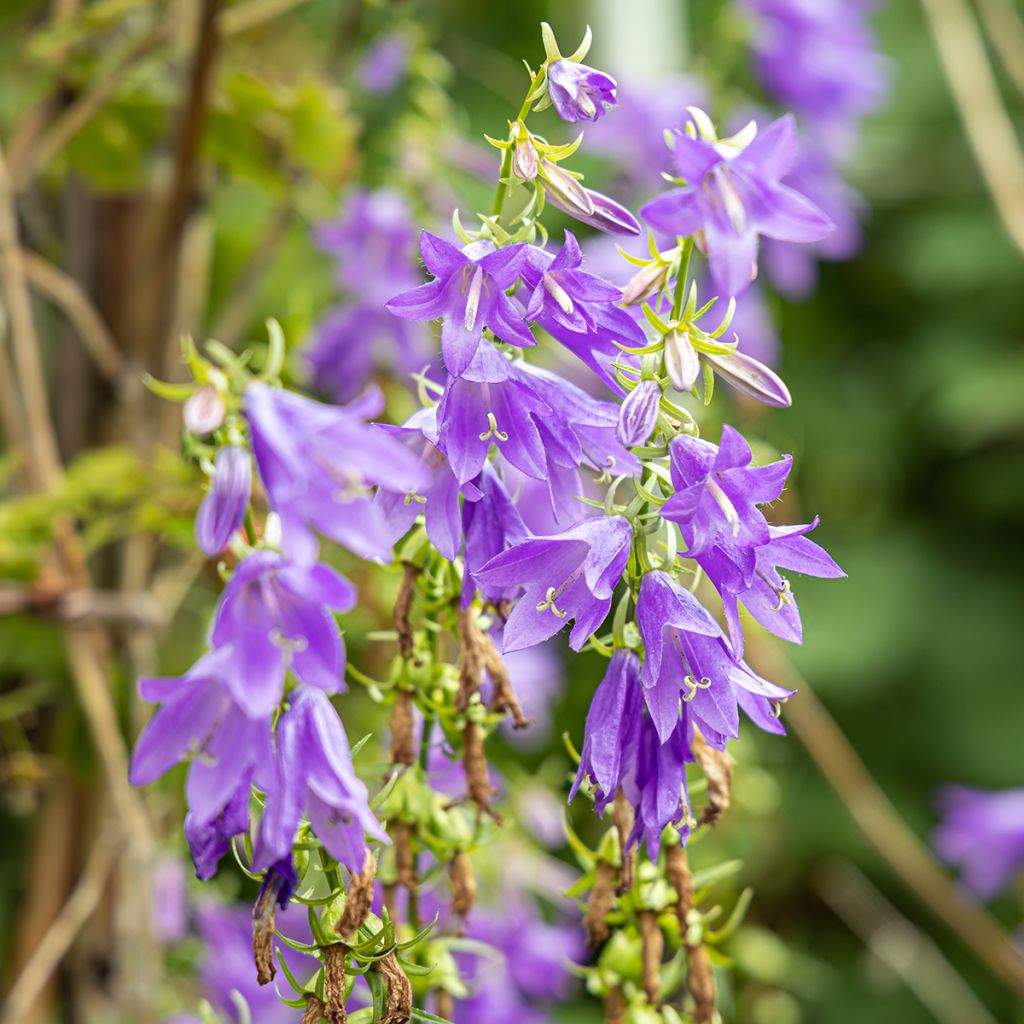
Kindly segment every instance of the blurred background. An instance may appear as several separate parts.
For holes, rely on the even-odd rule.
[[[548,19],[567,50],[592,26],[596,44],[587,61],[619,78],[621,104],[583,142],[586,181],[635,206],[658,187],[649,147],[696,102],[733,128],[752,112],[783,109],[758,75],[754,5],[712,0],[523,0],[519,3],[298,0],[5,0],[0,6],[0,397],[5,445],[0,466],[0,985],[22,985],[4,1021],[156,1021],[194,1010],[213,954],[194,909],[203,898],[182,865],[180,778],[139,796],[125,786],[125,752],[150,712],[133,694],[137,675],[186,668],[201,646],[219,578],[190,547],[200,474],[180,453],[180,409],[145,390],[142,375],[181,380],[180,333],[237,347],[262,337],[267,315],[285,326],[294,380],[329,398],[390,369],[393,416],[414,407],[404,385],[433,342],[362,321],[352,343],[341,244],[326,229],[362,190],[389,187],[412,224],[443,230],[454,206],[467,218],[486,205],[499,159],[481,134],[502,137],[526,86],[521,59],[542,60],[538,23]],[[847,581],[799,583],[806,639],[791,659],[891,802],[892,817],[927,844],[937,821],[936,791],[949,782],[994,789],[1024,785],[1024,701],[1018,632],[1024,613],[1020,545],[1024,537],[1024,195],[1019,134],[1024,116],[1024,12],[1014,0],[892,0],[871,12],[882,87],[838,159],[859,227],[846,251],[817,264],[811,284],[770,280],[743,312],[752,343],[773,351],[795,398],[792,410],[768,416],[737,410],[771,449],[795,454],[788,521],[823,517],[817,537],[849,573]],[[827,731],[829,719],[810,717],[784,739],[747,732],[739,746],[735,808],[692,858],[743,860],[735,886],[755,889],[753,907],[730,949],[735,964],[724,1019],[753,1024],[1024,1021],[1022,1007],[941,893],[924,902],[892,868],[905,836],[874,816],[874,793]],[[530,671],[527,709],[543,723],[527,743],[504,743],[496,757],[513,792],[533,775],[565,793],[565,730],[579,744],[599,658]],[[150,919],[150,894],[132,881],[156,849],[159,885],[184,916],[166,936]],[[370,632],[387,612],[384,599],[346,622],[352,660],[374,665]],[[1023,889],[1018,881],[991,902],[991,913],[1010,932],[1020,926]],[[601,1008],[578,993],[538,1019],[601,1020]],[[355,693],[342,709],[355,738],[374,707]],[[225,903],[252,890],[227,869],[213,886]],[[587,251],[593,269],[610,255],[598,239]],[[298,1020],[299,1011],[269,1009],[260,1020]],[[573,137],[551,116],[551,138]],[[408,286],[381,281],[383,298]],[[841,49],[822,60],[864,59]]]

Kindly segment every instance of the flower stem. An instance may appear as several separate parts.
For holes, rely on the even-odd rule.
[[[671,317],[673,321],[678,320],[682,312],[685,299],[689,265],[693,247],[693,239],[691,235],[683,241],[680,259],[680,265],[676,280]]]
[[[511,174],[513,151],[511,144],[504,153],[499,174],[499,181],[497,185],[492,208],[492,216],[500,219],[509,190],[507,180]],[[534,100],[533,93],[537,81],[533,79],[526,97],[516,117],[516,121],[525,123],[529,113],[530,107]]]

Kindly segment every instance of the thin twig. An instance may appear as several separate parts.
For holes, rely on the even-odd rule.
[[[925,843],[910,829],[888,799],[834,719],[776,646],[760,641],[756,657],[769,676],[781,685],[800,691],[787,705],[785,717],[862,831],[899,878],[970,949],[989,970],[1017,991],[1024,992],[1024,957],[1001,926],[945,873]]]
[[[59,306],[75,329],[103,376],[110,381],[115,381],[120,377],[124,362],[122,354],[110,330],[78,282],[55,265],[31,250],[21,249],[25,275],[38,291]]]
[[[931,938],[921,932],[890,903],[852,863],[836,862],[824,866],[816,879],[816,886],[822,897],[836,913],[863,941],[883,965],[897,974],[941,1024],[996,1024],[995,1020]]]
[[[965,0],[921,0],[951,92],[960,112],[967,137],[1003,224],[1014,244],[1024,254],[1024,158],[987,57],[980,31]]]
[[[37,586],[0,583],[0,616],[29,613],[54,619],[71,625],[104,623],[157,629],[164,622],[160,607],[154,595],[149,593],[126,593],[118,591],[77,589],[49,592]]]
[[[89,919],[98,905],[115,862],[117,847],[109,835],[101,835],[94,844],[85,867],[75,888],[25,965],[8,994],[0,1016],[0,1024],[17,1024],[29,1012],[81,929]]]
[[[154,51],[168,39],[169,21],[163,21],[144,35],[132,46],[118,65],[94,83],[91,89],[80,96],[56,119],[36,143],[28,146],[18,164],[11,167],[11,175],[17,188],[24,188],[40,169],[47,165],[117,92],[140,60]]]
[[[1001,61],[1006,72],[1020,92],[1024,93],[1024,19],[1011,0],[978,0],[980,15],[990,41]]]

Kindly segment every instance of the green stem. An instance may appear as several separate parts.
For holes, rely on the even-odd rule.
[[[680,266],[676,281],[671,314],[671,319],[675,322],[681,315],[685,299],[689,265],[693,247],[693,239],[691,235],[682,242],[682,250],[680,258]]]

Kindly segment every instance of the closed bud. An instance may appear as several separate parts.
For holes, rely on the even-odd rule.
[[[235,446],[225,446],[217,454],[211,488],[198,510],[195,523],[195,533],[198,545],[203,552],[211,557],[218,555],[228,544],[232,537],[243,524],[250,500],[251,484],[251,462],[248,450]]]
[[[532,181],[538,176],[538,159],[537,152],[530,136],[520,121],[516,129],[516,137],[512,151],[512,171],[516,178],[525,181]]]
[[[685,330],[676,329],[669,332],[665,337],[664,357],[665,369],[675,389],[682,392],[688,392],[693,388],[700,373],[700,364],[698,356]]]
[[[226,413],[226,406],[220,390],[212,382],[202,386],[187,399],[183,407],[183,419],[186,429],[197,436],[204,437],[210,434],[222,424]]]
[[[783,408],[791,406],[792,400],[789,390],[781,378],[771,369],[757,360],[741,352],[731,352],[724,354],[704,354],[702,358],[710,365],[717,374],[734,388],[767,405]]]
[[[593,215],[596,208],[590,192],[582,186],[576,178],[547,158],[542,158],[539,163],[538,172],[545,183],[545,194],[555,206],[575,217],[582,220]]]
[[[623,289],[622,305],[627,306],[636,305],[653,297],[665,286],[669,265],[654,261],[637,271]]]
[[[656,427],[661,395],[661,388],[654,380],[642,380],[632,392],[625,398],[620,409],[616,433],[619,441],[626,449],[644,445],[653,433]]]

